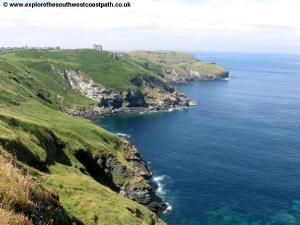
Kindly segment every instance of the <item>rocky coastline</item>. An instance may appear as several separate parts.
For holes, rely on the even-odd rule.
[[[153,176],[150,166],[141,156],[135,146],[131,144],[127,134],[112,134],[89,120],[74,117],[84,117],[90,119],[114,114],[171,111],[190,107],[196,104],[191,98],[176,88],[176,84],[206,79],[226,79],[225,70],[220,66],[199,62],[189,55],[173,52],[150,52],[146,59],[136,56],[84,49],[70,50],[29,50],[19,50],[14,54],[2,54],[1,80],[3,87],[0,97],[2,108],[0,122],[0,141],[4,152],[9,152],[20,165],[21,173],[25,172],[36,176],[32,183],[38,183],[43,185],[46,196],[35,188],[32,188],[33,198],[20,199],[24,208],[20,208],[18,204],[10,204],[20,192],[28,193],[27,187],[13,180],[8,186],[6,205],[0,205],[0,209],[15,216],[22,215],[35,223],[41,223],[39,219],[52,211],[60,218],[58,223],[54,222],[56,217],[49,214],[54,224],[64,224],[68,221],[75,224],[106,223],[106,222],[130,224],[165,224],[159,217],[160,213],[173,210],[163,197],[162,182],[163,176]],[[40,201],[36,194],[40,194],[47,201]]]
[[[125,113],[154,112],[171,110],[185,108],[196,105],[195,101],[188,97],[182,92],[178,90],[173,86],[158,78],[137,75],[131,79],[131,83],[136,87],[133,91],[132,89],[120,91],[104,87],[103,85],[96,83],[91,79],[86,79],[84,75],[81,71],[63,70],[65,71],[57,71],[60,73],[73,89],[78,91],[83,95],[94,100],[98,103],[97,105],[89,108],[78,108],[74,110],[65,109],[66,113],[73,115],[91,119],[94,118],[116,114]]]
[[[62,71],[56,70],[68,83],[73,89],[78,91],[83,95],[96,101],[98,105],[91,108],[81,108],[71,111],[66,112],[76,116],[92,119],[97,117],[106,116],[114,114],[127,113],[154,112],[171,110],[189,107],[196,104],[193,100],[187,97],[184,93],[179,91],[173,86],[157,78],[142,76],[136,76],[131,79],[131,83],[138,88],[131,90],[119,91],[107,88],[91,79],[86,79],[84,74],[80,71],[66,70]],[[107,186],[121,195],[139,203],[145,206],[157,214],[164,212],[168,206],[165,200],[156,194],[157,187],[152,180],[152,174],[147,164],[141,157],[136,148],[129,142],[128,137],[119,137],[128,147],[124,157],[128,166],[120,161],[115,155],[106,155],[92,156],[84,151],[80,151],[76,154],[77,158],[85,167],[83,171],[89,173],[97,180],[101,174],[101,178],[100,182],[105,182]],[[140,180],[137,182],[127,183],[128,180]]]
[[[227,71],[222,72],[217,75],[212,75],[204,76],[200,75],[197,71],[191,70],[187,71],[185,76],[182,76],[179,74],[174,70],[168,71],[169,70],[164,70],[163,72],[166,79],[168,79],[171,84],[186,84],[191,83],[196,81],[211,80],[225,80],[229,78],[229,72]]]
[[[67,70],[62,71],[57,70],[73,89],[78,91],[83,95],[96,101],[98,105],[91,108],[81,108],[74,110],[67,110],[66,112],[72,115],[91,119],[115,114],[168,111],[190,107],[197,104],[190,98],[189,98],[182,92],[176,89],[173,84],[189,83],[200,79],[197,74],[190,73],[190,76],[186,76],[181,79],[177,78],[176,74],[172,74],[172,79],[169,79],[167,75],[165,77],[168,82],[158,78],[136,75],[130,81],[137,88],[127,90],[119,91],[105,87],[86,77],[81,71]],[[129,166],[124,165],[115,155],[106,155],[92,156],[83,151],[76,155],[78,160],[85,166],[85,170],[97,180],[100,174],[109,187],[121,195],[141,204],[158,214],[166,211],[168,206],[165,200],[156,194],[157,187],[152,180],[152,174],[147,164],[141,157],[136,148],[130,144],[127,136],[123,136],[119,138],[129,146],[124,158]],[[228,78],[228,72],[225,73],[214,79],[224,79]],[[128,183],[127,180],[139,180],[138,182]],[[206,78],[210,80],[215,78]]]
[[[157,187],[152,183],[152,174],[146,162],[141,157],[136,148],[129,141],[126,136],[120,137],[121,141],[127,145],[123,159],[127,162],[125,163],[120,161],[118,157],[112,154],[104,154],[93,156],[87,152],[79,150],[75,155],[76,157],[85,167],[80,169],[84,173],[89,174],[97,181],[104,184],[109,187],[114,191],[125,197],[137,202],[140,204],[145,206],[153,212],[158,214],[166,211],[168,205],[163,198],[156,195],[156,191]]]

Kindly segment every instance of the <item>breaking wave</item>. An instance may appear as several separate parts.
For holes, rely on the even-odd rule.
[[[166,190],[164,188],[165,184],[163,182],[166,176],[164,175],[160,176],[156,176],[152,178],[154,179],[152,179],[156,187],[156,194],[161,197],[164,198],[166,193]],[[167,206],[167,207],[164,213],[171,212],[172,210],[172,205],[170,203],[166,202]]]
[[[117,136],[122,137],[130,138],[131,136],[127,134],[123,133],[116,133]]]

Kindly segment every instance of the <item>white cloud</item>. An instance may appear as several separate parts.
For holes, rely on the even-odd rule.
[[[177,49],[234,50],[239,50],[243,51],[254,50],[300,51],[299,36],[300,27],[299,0],[172,0],[131,0],[132,8],[77,8],[26,8],[21,9],[0,7],[0,45],[20,45],[24,44],[37,45],[47,45],[58,44],[68,47],[85,47],[91,45],[94,41],[104,42],[107,47],[113,49],[125,49],[148,48],[152,49],[167,48]],[[288,49],[286,45],[279,45],[283,42],[289,42]],[[90,2],[95,0],[85,0]]]

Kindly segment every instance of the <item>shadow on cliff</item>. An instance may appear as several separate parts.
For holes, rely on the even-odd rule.
[[[121,189],[118,187],[117,187],[113,181],[112,176],[109,176],[108,173],[105,172],[105,168],[101,167],[89,152],[86,151],[81,149],[82,150],[78,150],[75,154],[75,157],[83,164],[86,170],[87,171],[81,170],[81,172],[86,173],[86,172],[91,176],[98,182],[108,187],[112,190],[116,192],[117,192]]]

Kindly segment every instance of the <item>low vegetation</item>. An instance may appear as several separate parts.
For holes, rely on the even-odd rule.
[[[63,209],[59,204],[56,196],[47,190],[31,176],[28,174],[21,164],[14,159],[1,148],[0,151],[0,175],[1,179],[0,186],[0,224],[22,224],[26,225],[37,224],[71,224],[71,221],[65,213]]]
[[[0,224],[67,224],[71,223],[78,224],[126,224],[130,225],[147,224],[165,224],[155,214],[140,204],[121,196],[104,183],[99,182],[90,175],[84,165],[76,158],[76,154],[83,151],[94,157],[109,154],[114,156],[126,168],[132,169],[125,158],[125,153],[130,147],[128,143],[122,140],[88,120],[72,116],[65,113],[66,109],[75,109],[94,106],[98,103],[83,96],[77,91],[73,90],[69,84],[64,78],[62,71],[67,69],[81,72],[101,85],[118,90],[125,90],[137,88],[129,79],[137,75],[164,79],[162,72],[163,64],[157,55],[125,54],[120,54],[91,50],[51,50],[47,51],[25,50],[19,52],[0,54],[0,143],[1,147],[0,156]],[[190,56],[179,54],[179,61],[175,61],[166,54],[166,64],[179,70],[181,65],[190,63],[194,66],[200,66],[200,62]],[[124,178],[128,184],[143,183],[143,177],[133,178]]]
[[[31,221],[26,217],[22,214],[19,214],[12,211],[8,211],[3,209],[4,208],[0,208],[0,225],[33,225]]]
[[[169,78],[173,78],[175,76],[184,77],[189,76],[193,73],[197,73],[198,79],[206,79],[217,78],[226,72],[222,67],[214,63],[205,62],[197,59],[194,55],[182,52],[164,51],[136,51],[128,53],[130,57],[138,62],[142,66],[146,69],[155,71],[162,76],[167,76],[166,78],[168,79],[168,75],[172,75]]]
[[[96,180],[86,172],[86,167],[77,160],[76,155],[77,151],[85,151],[94,156],[105,154],[111,154],[116,157],[126,166],[124,155],[129,146],[113,134],[101,128],[88,120],[69,115],[64,112],[65,108],[87,107],[98,104],[75,91],[67,84],[62,76],[53,69],[53,65],[57,68],[68,68],[77,69],[90,68],[92,77],[93,62],[95,65],[100,62],[104,56],[108,61],[117,59],[111,58],[110,53],[91,51],[89,57],[85,50],[81,52],[74,51],[57,50],[44,52],[28,51],[14,53],[0,54],[0,143],[3,147],[3,152],[12,154],[15,162],[23,167],[27,172],[25,173],[9,161],[1,160],[0,186],[0,212],[3,224],[42,224],[34,220],[33,214],[38,202],[52,202],[56,207],[60,204],[66,212],[66,216],[76,224],[164,224],[153,212],[143,206],[118,194],[102,183]],[[49,214],[49,222],[46,219],[44,224],[69,224],[65,222],[55,222],[55,218],[59,213]],[[92,60],[99,54],[98,62]],[[122,62],[116,62],[120,67],[126,60]],[[136,181],[128,179],[128,183]],[[104,74],[98,71],[94,73]],[[85,61],[89,65],[84,65]]]

